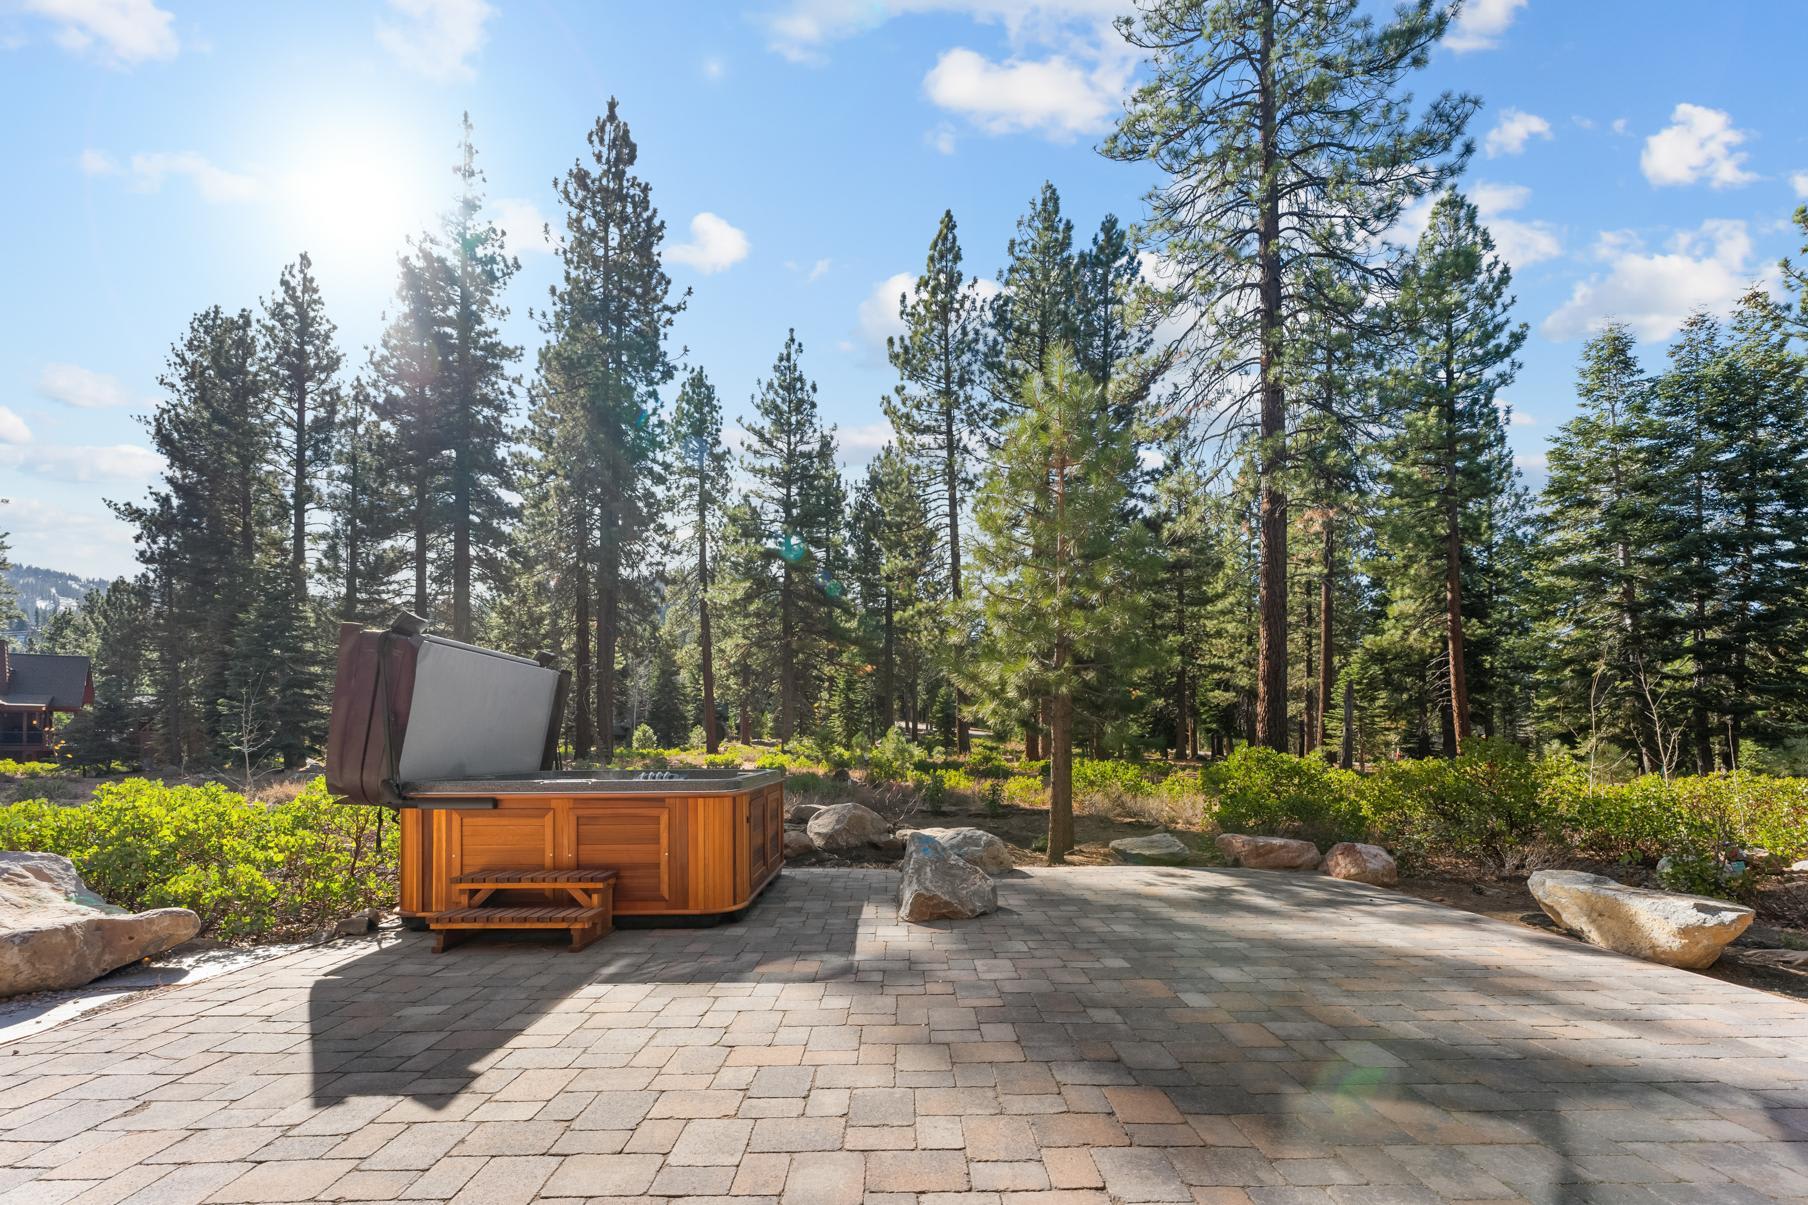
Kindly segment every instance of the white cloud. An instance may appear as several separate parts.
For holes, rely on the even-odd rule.
[[[557,253],[562,241],[558,234],[550,229],[546,218],[531,200],[516,198],[497,198],[492,203],[496,223],[504,231],[507,250],[519,255]]]
[[[487,41],[485,26],[496,10],[484,0],[387,0],[395,21],[378,20],[376,38],[404,67],[430,79],[445,81],[468,81],[476,75],[468,61]]]
[[[996,63],[969,49],[958,47],[945,51],[924,79],[924,92],[938,107],[962,114],[986,132],[997,134],[1034,130],[1061,141],[1107,128],[1116,112],[1130,74],[1122,60],[1109,60],[1089,69],[1062,55],[1036,60],[1014,58]]]
[[[32,496],[14,497],[0,509],[0,530],[8,530],[15,562],[42,565],[85,576],[110,577],[133,571],[134,557],[131,528],[107,512],[97,498],[83,510],[65,508]]]
[[[1611,124],[1610,128],[1612,132],[1618,135],[1624,135],[1628,133],[1629,129],[1629,123],[1627,119],[1622,117],[1614,119]]]
[[[849,427],[838,427],[836,432],[837,446],[842,464],[846,465],[863,462],[875,454],[896,437],[890,422],[880,421]]]
[[[859,304],[856,311],[856,339],[843,344],[843,350],[853,350],[878,363],[885,362],[887,337],[901,336],[905,331],[905,324],[899,313],[901,297],[914,300],[917,280],[913,273],[899,272],[881,280]],[[971,283],[973,294],[983,302],[999,294],[1003,290],[994,280],[978,278]]]
[[[1675,233],[1664,252],[1649,253],[1639,238],[1626,232],[1603,232],[1594,253],[1606,266],[1605,272],[1576,284],[1569,299],[1542,322],[1541,332],[1556,341],[1576,338],[1600,328],[1609,318],[1625,322],[1641,340],[1654,341],[1671,336],[1688,314],[1699,308],[1725,312],[1764,272],[1753,256],[1753,243],[1745,221],[1709,219],[1696,230]]]
[[[33,435],[24,420],[8,407],[0,406],[0,445],[19,445],[31,442]]]
[[[80,155],[80,166],[84,173],[93,176],[124,176],[134,192],[159,193],[167,179],[174,177],[188,178],[204,200],[217,203],[246,201],[257,195],[258,187],[255,178],[219,167],[196,151],[134,153],[124,166],[106,152],[90,148]]]
[[[1509,398],[1497,396],[1494,403],[1497,409],[1507,420],[1511,426],[1529,427],[1537,424],[1536,418],[1516,408],[1514,403]]]
[[[688,243],[676,244],[667,248],[666,254],[669,259],[688,265],[704,275],[717,273],[746,258],[751,247],[745,233],[717,215],[706,211],[697,214],[690,222],[691,239]]]
[[[702,63],[701,70],[705,78],[714,81],[722,79],[726,73],[726,63],[721,57],[712,55],[705,58]]]
[[[1688,185],[1705,179],[1715,189],[1747,184],[1758,177],[1743,167],[1747,154],[1736,149],[1749,135],[1734,127],[1728,112],[1682,102],[1674,108],[1670,125],[1647,138],[1640,160],[1642,171],[1649,182],[1657,186]]]
[[[162,470],[163,460],[159,455],[143,447],[126,444],[95,446],[34,444],[28,449],[21,445],[30,439],[27,431],[26,439],[0,443],[0,464],[47,479],[77,484],[106,483],[146,484]]]
[[[806,282],[813,283],[822,278],[830,270],[832,262],[829,258],[824,257],[817,260],[812,264],[806,275]]]
[[[957,145],[955,129],[947,123],[941,123],[935,128],[925,132],[924,139],[927,144],[939,153],[945,155],[954,155]]]
[[[1493,238],[1500,257],[1515,270],[1558,257],[1562,253],[1561,239],[1552,223],[1539,220],[1528,221],[1506,215],[1524,207],[1531,197],[1531,190],[1522,185],[1477,180],[1466,193]],[[1398,246],[1413,247],[1425,231],[1434,197],[1424,197],[1403,211],[1399,223],[1387,238]]]
[[[97,409],[130,406],[136,401],[115,377],[68,363],[47,363],[41,371],[36,384],[37,392],[45,398],[81,409]]]
[[[1550,123],[1541,116],[1512,108],[1504,108],[1494,126],[1484,138],[1484,153],[1491,158],[1504,154],[1517,155],[1523,152],[1528,141],[1535,136],[1548,141],[1553,137]]]
[[[1443,41],[1445,46],[1459,53],[1494,48],[1511,25],[1519,9],[1524,6],[1527,0],[1467,0]]]
[[[1533,453],[1514,456],[1514,466],[1523,471],[1542,472],[1548,470],[1548,456],[1544,453]]]
[[[93,53],[107,64],[122,66],[140,62],[175,58],[181,43],[171,27],[173,14],[160,8],[151,0],[23,0],[23,10],[55,22],[54,41],[70,53]]]
[[[1790,181],[1795,193],[1798,198],[1808,198],[1808,171],[1793,173],[1790,177]]]

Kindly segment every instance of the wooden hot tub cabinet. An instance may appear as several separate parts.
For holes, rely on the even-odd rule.
[[[400,904],[403,916],[423,916],[453,907],[452,878],[485,870],[604,868],[617,871],[613,910],[616,916],[702,916],[737,912],[748,906],[783,867],[783,772],[674,771],[668,777],[632,774],[544,773],[509,779],[402,784]]]

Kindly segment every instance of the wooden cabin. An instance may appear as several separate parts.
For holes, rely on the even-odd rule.
[[[0,639],[0,759],[29,760],[50,757],[56,745],[56,715],[76,713],[94,703],[94,691],[89,658],[76,655],[11,652],[5,639]]]

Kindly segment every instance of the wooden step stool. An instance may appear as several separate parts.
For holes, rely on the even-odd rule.
[[[559,870],[490,870],[457,876],[450,882],[457,899],[456,906],[428,917],[428,927],[438,934],[434,952],[442,952],[477,930],[568,929],[571,934],[570,951],[579,951],[612,930],[613,891],[618,872],[611,869],[578,868]],[[575,905],[485,905],[492,895],[499,890],[565,891],[574,899]]]

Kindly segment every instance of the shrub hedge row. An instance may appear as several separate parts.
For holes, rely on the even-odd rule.
[[[314,780],[292,800],[267,805],[218,785],[169,785],[141,778],[100,785],[90,803],[73,807],[34,799],[0,808],[0,849],[51,851],[71,858],[90,887],[109,901],[135,911],[159,907],[189,907],[202,918],[202,934],[226,940],[289,935],[308,931],[364,908],[393,905],[399,829],[384,810],[332,803],[322,778]]]
[[[1394,761],[1363,775],[1340,770],[1315,757],[1299,757],[1261,748],[1245,748],[1205,769],[1206,820],[1224,831],[1300,836],[1318,841],[1369,840],[1388,846],[1410,861],[1433,853],[1478,860],[1499,870],[1524,869],[1535,857],[1552,856],[1665,865],[1671,886],[1740,895],[1765,871],[1808,856],[1808,779],[1739,772],[1668,780],[1653,774],[1621,783],[1589,783],[1583,769],[1567,757],[1534,758],[1507,742],[1476,740],[1458,758]]]

